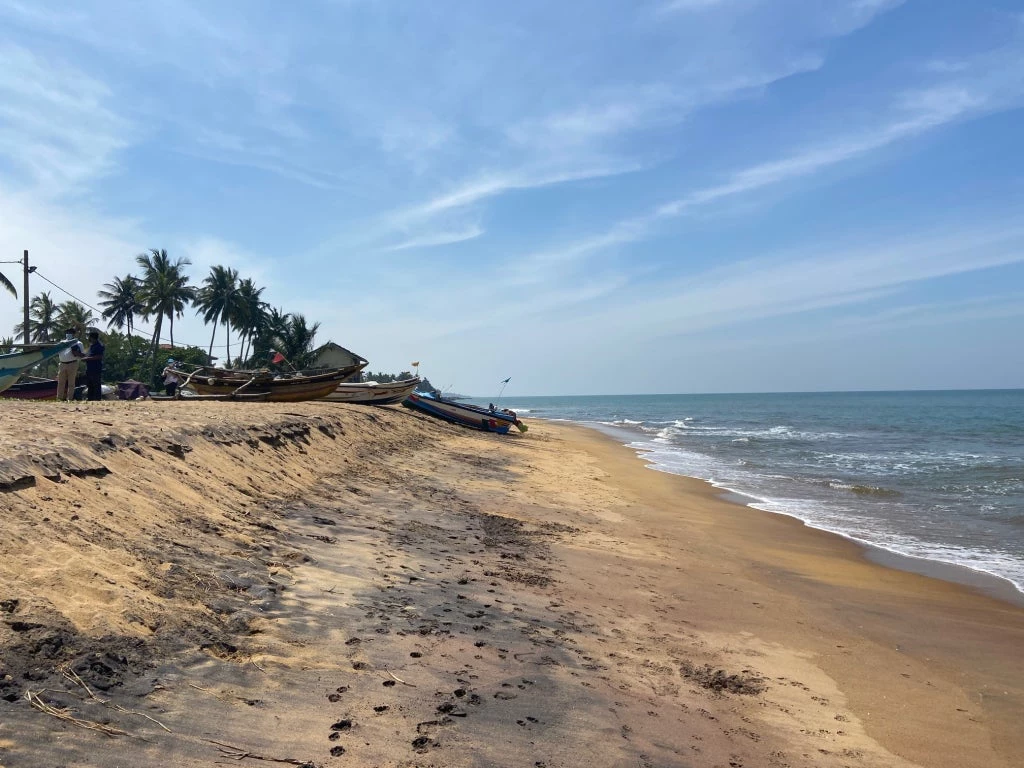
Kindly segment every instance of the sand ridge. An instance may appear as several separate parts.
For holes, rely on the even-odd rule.
[[[941,708],[931,729],[918,718],[907,728],[880,729],[843,679],[852,663],[890,663],[871,636],[828,621],[817,627],[815,606],[792,583],[793,563],[775,559],[778,577],[721,532],[713,493],[646,470],[623,449],[571,428],[532,422],[530,433],[503,438],[463,430],[396,408],[369,409],[333,404],[136,403],[2,404],[0,432],[15,447],[0,458],[0,494],[6,533],[0,547],[0,766],[251,765],[286,759],[295,765],[752,766],[1013,765],[1007,746],[993,742],[990,719],[959,687],[914,658],[907,674],[933,677],[927,705]],[[125,732],[111,736],[58,718],[53,711]],[[53,712],[39,711],[24,696],[30,691]],[[824,645],[852,662],[824,660]],[[877,695],[903,694],[898,685]]]

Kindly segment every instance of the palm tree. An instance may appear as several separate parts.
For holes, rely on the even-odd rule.
[[[14,286],[6,276],[2,273],[0,273],[0,286],[2,286],[16,298],[17,298],[17,292]]]
[[[268,305],[262,301],[261,296],[265,288],[261,287],[257,288],[251,278],[246,278],[239,283],[237,295],[238,299],[236,316],[233,320],[234,325],[241,333],[242,340],[249,342],[247,347],[242,355],[243,359],[248,358],[254,337],[264,325],[268,315]]]
[[[53,301],[49,292],[43,292],[32,299],[30,306],[31,342],[45,342],[57,338],[62,332],[58,322],[58,307]],[[14,335],[19,336],[24,336],[24,323],[20,322],[14,328]]]
[[[138,296],[142,309],[141,313],[144,319],[155,318],[153,336],[151,345],[152,375],[156,374],[157,359],[156,354],[159,343],[163,317],[167,316],[170,322],[170,341],[173,349],[173,321],[175,317],[182,317],[185,305],[195,299],[195,289],[188,285],[188,278],[183,268],[192,263],[186,257],[172,261],[164,249],[151,249],[149,253],[137,255],[136,260],[143,271]]]
[[[49,341],[58,337],[60,330],[57,320],[57,306],[52,299],[49,292],[43,292],[32,299],[30,306],[30,313],[33,341]]]
[[[315,336],[320,326],[320,322],[309,326],[304,316],[300,314],[290,316],[283,334],[278,337],[281,343],[278,349],[290,362],[293,367],[301,369],[307,367],[311,362]]]
[[[258,319],[258,324],[255,328],[252,346],[252,359],[261,363],[267,359],[271,350],[284,345],[281,340],[286,334],[291,315],[278,308],[264,307]]]
[[[100,298],[100,306],[104,308],[102,312],[103,318],[108,321],[108,329],[114,327],[118,329],[126,328],[128,350],[130,359],[134,359],[134,322],[135,316],[141,314],[143,309],[139,299],[141,288],[138,278],[129,274],[123,278],[115,277],[113,281],[104,285],[97,293]]]
[[[135,315],[140,314],[142,310],[142,306],[139,301],[140,287],[139,279],[132,275],[127,275],[123,278],[115,277],[113,281],[104,285],[97,293],[101,300],[98,304],[104,308],[102,312],[103,319],[108,320],[108,329],[112,327],[119,329],[126,328],[129,339],[129,345],[133,332]]]
[[[237,312],[238,271],[234,269],[217,265],[212,267],[208,276],[204,279],[202,288],[198,291],[196,299],[197,314],[202,314],[204,323],[212,323],[213,327],[208,354],[211,358],[217,324],[223,322],[227,338],[226,347],[227,367],[231,366],[230,351],[230,328]]]
[[[83,338],[87,328],[98,321],[90,309],[77,301],[69,300],[58,305],[56,322],[60,328],[65,329],[72,328],[77,338]]]

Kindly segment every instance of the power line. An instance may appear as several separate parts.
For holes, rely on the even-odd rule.
[[[94,312],[101,318],[104,316],[103,311],[83,300],[63,287],[54,282],[41,273],[37,270],[33,273],[44,280],[44,281]],[[210,347],[210,345],[191,344],[179,341],[177,346],[189,346],[201,349]],[[228,348],[228,344],[214,344],[213,347],[219,350]],[[160,341],[171,341],[161,336]],[[144,323],[142,328],[145,329]]]

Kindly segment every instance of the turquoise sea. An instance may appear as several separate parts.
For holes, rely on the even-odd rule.
[[[972,391],[524,397],[504,396],[499,406],[515,409],[525,421],[536,418],[573,421],[599,428],[637,451],[652,469],[699,478],[744,496],[753,507],[796,517],[811,525],[911,558],[960,566],[1004,579],[1024,594],[1024,390]]]

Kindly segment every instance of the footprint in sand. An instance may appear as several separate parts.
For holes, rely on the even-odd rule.
[[[430,747],[437,746],[437,742],[426,736],[419,736],[412,741],[412,746],[415,751],[419,753],[424,753],[428,751]]]
[[[342,698],[341,695],[345,693],[349,690],[347,686],[341,686],[337,688],[335,693],[330,693],[327,697],[330,702],[334,703],[338,701]]]

